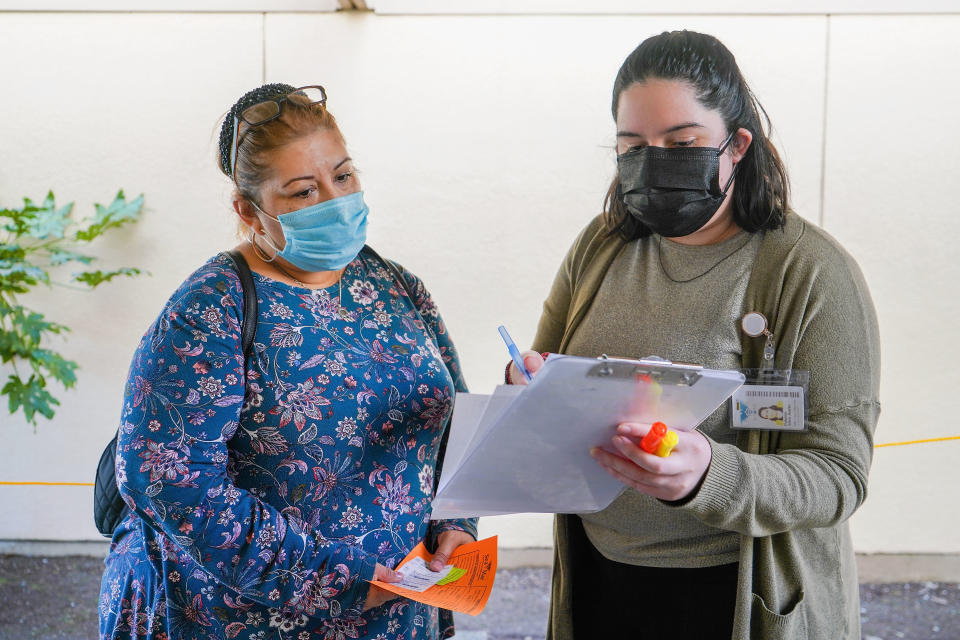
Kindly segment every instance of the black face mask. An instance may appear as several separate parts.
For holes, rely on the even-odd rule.
[[[622,154],[617,158],[619,183],[627,210],[654,232],[666,237],[681,237],[695,232],[705,225],[721,206],[739,165],[735,167],[722,191],[719,185],[719,158],[732,139],[732,132],[720,148],[706,147],[663,148],[649,146]]]

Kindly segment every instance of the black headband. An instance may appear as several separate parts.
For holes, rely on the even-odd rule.
[[[249,107],[264,101],[285,96],[295,90],[293,86],[282,83],[272,83],[263,85],[246,93],[231,107],[222,124],[219,136],[219,156],[221,169],[226,175],[231,176],[230,157],[232,152],[234,124],[239,114]]]

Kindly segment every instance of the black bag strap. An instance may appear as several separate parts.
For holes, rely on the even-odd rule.
[[[257,328],[258,318],[258,305],[256,288],[250,268],[244,256],[238,250],[234,249],[222,253],[230,259],[240,279],[244,301],[244,309],[243,320],[241,324],[241,345],[245,360],[249,358]]]
[[[120,496],[115,477],[114,463],[116,458],[117,434],[113,437],[104,450],[99,461],[94,485],[94,521],[100,533],[110,539],[116,528],[129,512],[129,508]],[[241,322],[241,344],[245,362],[250,356],[257,327],[258,313],[258,306],[256,288],[250,268],[242,254],[235,249],[222,253],[230,259],[239,277],[243,291],[244,303],[243,318]]]

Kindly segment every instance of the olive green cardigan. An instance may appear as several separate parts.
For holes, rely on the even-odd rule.
[[[864,502],[873,450],[873,435],[880,410],[878,399],[880,368],[879,339],[875,312],[863,277],[856,263],[832,237],[790,212],[783,230],[765,232],[746,292],[743,310],[763,312],[776,339],[776,368],[810,370],[810,410],[806,432],[743,431],[734,446],[711,442],[712,458],[700,490],[680,507],[709,525],[740,534],[739,580],[733,639],[803,639],[860,640],[858,581],[847,519]],[[624,241],[608,235],[599,216],[579,236],[562,265],[545,305],[533,349],[563,353]],[[555,549],[548,640],[572,639],[571,580],[575,580],[574,561],[585,538],[578,517],[560,514],[555,518]],[[746,368],[760,368],[764,339],[742,336],[742,361]]]

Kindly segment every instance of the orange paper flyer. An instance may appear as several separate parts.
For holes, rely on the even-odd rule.
[[[390,583],[374,580],[370,582],[389,591],[418,602],[475,616],[483,610],[492,591],[497,565],[497,535],[476,542],[459,546],[447,563],[466,571],[465,575],[453,582],[443,585],[435,585],[422,592],[402,588]],[[396,566],[397,570],[415,557],[423,558],[428,564],[432,559],[422,542]]]

